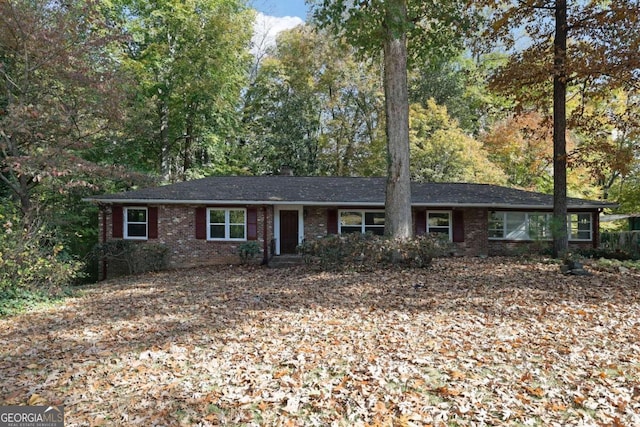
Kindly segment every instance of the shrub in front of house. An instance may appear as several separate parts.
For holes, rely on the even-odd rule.
[[[168,247],[163,244],[142,243],[129,240],[114,240],[95,246],[93,255],[99,260],[106,260],[112,271],[120,271],[120,275],[127,274],[135,274],[152,271],[158,271],[166,268],[167,264]]]
[[[438,235],[420,236],[412,239],[402,240],[379,236],[370,233],[364,234],[352,233],[344,235],[332,235],[319,239],[305,242],[299,248],[305,262],[325,270],[340,270],[345,269],[370,270],[382,267],[396,266],[414,268],[424,268],[429,266],[433,258],[447,255],[451,250],[451,244],[445,239]]]
[[[241,244],[238,248],[238,254],[241,260],[241,263],[246,264],[251,262],[261,251],[259,244],[255,241],[248,241]]]

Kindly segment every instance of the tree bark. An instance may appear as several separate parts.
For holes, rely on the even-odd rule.
[[[384,78],[388,168],[385,207],[385,234],[394,238],[405,239],[412,237],[410,173],[409,140],[409,112],[407,78],[407,44],[405,26],[407,19],[406,0],[393,0],[388,2],[386,13],[386,36],[384,42]]]
[[[554,258],[561,258],[568,252],[567,207],[567,164],[566,141],[566,109],[567,75],[566,65],[567,49],[567,35],[568,31],[567,20],[567,0],[556,0],[555,9],[554,67],[553,86],[553,139],[554,199],[553,214],[554,212],[553,254]]]
[[[167,103],[160,99],[158,107],[159,121],[160,127],[159,131],[160,143],[160,172],[162,177],[165,182],[169,182],[172,180],[171,159],[171,145],[169,133],[169,109]]]

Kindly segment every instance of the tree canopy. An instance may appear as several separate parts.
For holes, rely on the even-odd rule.
[[[492,82],[494,88],[510,94],[520,108],[532,106],[547,115],[552,107],[554,186],[554,216],[559,225],[554,236],[554,255],[566,253],[568,242],[566,232],[567,164],[566,135],[568,129],[588,134],[587,106],[617,89],[637,90],[640,77],[640,60],[636,54],[640,45],[640,24],[637,12],[639,4],[637,0],[614,2],[588,1],[570,3],[565,0],[528,0],[515,3],[508,1],[497,2],[493,1],[478,2],[478,7],[490,6],[492,14],[489,30],[485,33],[488,41],[503,40],[507,48],[516,49],[515,35],[525,31],[527,47],[512,52],[509,62],[496,73]],[[576,96],[581,99],[576,108],[570,109],[568,96]]]
[[[32,256],[47,261],[48,273],[75,276],[78,264],[96,240],[98,208],[79,202],[84,195],[218,174],[275,174],[288,165],[297,175],[388,176],[388,232],[400,238],[412,234],[408,180],[491,182],[555,193],[560,218],[565,195],[596,197],[618,202],[625,213],[640,210],[640,27],[637,0],[615,2],[542,0],[461,2],[404,0],[382,1],[316,0],[312,6],[313,16],[305,25],[279,34],[276,45],[253,58],[250,49],[255,13],[244,0],[115,0],[109,1],[9,0],[0,2],[0,203],[0,227],[13,231],[0,238],[0,252],[24,249],[23,261]],[[24,277],[33,262],[24,261],[12,277]]]

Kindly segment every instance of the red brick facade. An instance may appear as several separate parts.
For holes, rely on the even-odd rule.
[[[185,268],[221,264],[235,264],[240,262],[238,248],[244,241],[213,241],[196,238],[195,211],[198,206],[194,205],[160,205],[158,209],[157,238],[134,242],[138,244],[153,243],[165,245],[168,249],[167,258],[167,268]],[[257,211],[257,237],[256,241],[261,249],[261,253],[256,256],[253,262],[260,263],[263,259],[265,244],[265,234],[267,251],[273,238],[273,206],[258,206]],[[100,242],[113,240],[112,213],[112,207],[107,207],[100,213]],[[100,261],[100,277],[113,277],[122,274],[122,266],[110,266]],[[248,206],[230,206],[231,208]],[[267,227],[265,232],[265,214]],[[106,266],[106,276],[104,272]]]
[[[157,238],[145,240],[135,240],[136,244],[154,243],[164,245],[168,248],[167,261],[167,268],[185,268],[216,264],[232,264],[240,262],[238,250],[243,241],[212,241],[196,238],[196,209],[203,206],[195,205],[149,205],[148,208],[157,206]],[[541,242],[519,242],[500,240],[489,240],[488,235],[488,208],[449,209],[443,208],[439,210],[452,212],[455,255],[471,256],[512,255],[540,249]],[[300,211],[303,218],[303,231],[302,236],[304,240],[317,239],[337,230],[337,224],[329,224],[328,219],[337,219],[337,207],[304,206]],[[257,214],[257,235],[255,240],[262,251],[252,262],[260,263],[266,258],[273,256],[274,242],[278,237],[274,235],[275,211],[273,206],[223,206],[227,208],[241,208],[254,209]],[[100,213],[100,242],[113,240],[112,206],[104,206]],[[111,265],[100,261],[101,277],[112,277],[122,273],[121,266]],[[413,212],[414,230],[424,232],[424,225],[415,222],[425,221],[427,208],[415,208]],[[593,242],[581,242],[578,246],[591,247]],[[593,237],[598,238],[596,230]],[[597,219],[594,224],[597,230]]]

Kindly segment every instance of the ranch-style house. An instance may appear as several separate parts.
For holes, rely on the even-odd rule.
[[[384,234],[384,209],[386,178],[380,177],[220,176],[216,176],[186,182],[114,194],[100,195],[84,199],[100,206],[100,243],[121,239],[141,244],[156,243],[166,245],[168,267],[177,268],[239,262],[238,248],[243,242],[256,241],[261,249],[259,261],[268,262],[272,257],[296,253],[296,247],[306,239],[315,239],[332,234],[359,233]],[[485,184],[455,183],[416,183],[412,184],[412,217],[415,234],[440,233],[451,241],[457,254],[471,256],[504,255],[525,250],[535,243],[536,247],[551,239],[550,222],[553,204],[551,195]],[[603,209],[616,206],[608,202],[568,198],[568,234],[571,247],[597,247],[599,239],[599,214]],[[112,275],[106,262],[101,265],[103,279]]]

